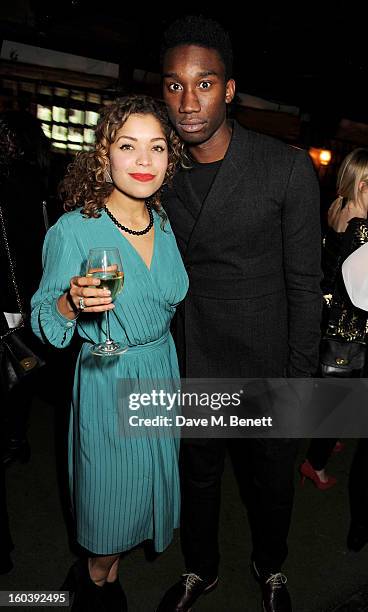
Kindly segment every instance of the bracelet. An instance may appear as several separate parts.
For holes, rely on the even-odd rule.
[[[81,309],[78,309],[75,305],[72,299],[71,298],[69,290],[66,294],[66,297],[67,301],[71,307],[71,313],[72,311],[75,316],[74,319],[75,321],[79,316],[81,313]]]

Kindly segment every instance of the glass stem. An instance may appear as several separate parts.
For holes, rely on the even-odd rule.
[[[106,344],[112,344],[113,341],[112,340],[110,336],[110,328],[109,315],[109,311],[107,310],[105,314],[106,314]]]

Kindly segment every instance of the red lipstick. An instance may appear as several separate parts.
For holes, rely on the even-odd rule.
[[[129,174],[132,178],[141,182],[147,182],[153,180],[155,177],[156,176],[148,173],[129,173]]]

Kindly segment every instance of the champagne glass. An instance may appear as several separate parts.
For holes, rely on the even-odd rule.
[[[110,290],[112,302],[123,288],[124,278],[124,272],[118,248],[94,248],[89,251],[86,276],[100,279],[100,284],[98,288]],[[103,356],[113,356],[121,354],[127,351],[127,347],[123,347],[117,342],[111,339],[110,332],[109,310],[105,311],[106,319],[106,338],[105,342],[91,346],[91,351],[94,355]]]

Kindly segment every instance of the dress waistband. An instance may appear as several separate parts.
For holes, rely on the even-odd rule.
[[[127,356],[134,354],[138,354],[142,352],[147,352],[155,350],[163,345],[168,342],[170,334],[168,330],[163,336],[158,339],[144,344],[131,346],[127,345],[127,352],[123,354]],[[115,339],[124,346],[123,342],[118,338]],[[90,346],[92,342],[86,342],[87,345]]]
[[[142,352],[150,351],[155,350],[163,345],[168,342],[169,337],[170,333],[168,330],[163,336],[156,340],[140,345],[128,346],[128,350],[126,354],[134,354]]]

